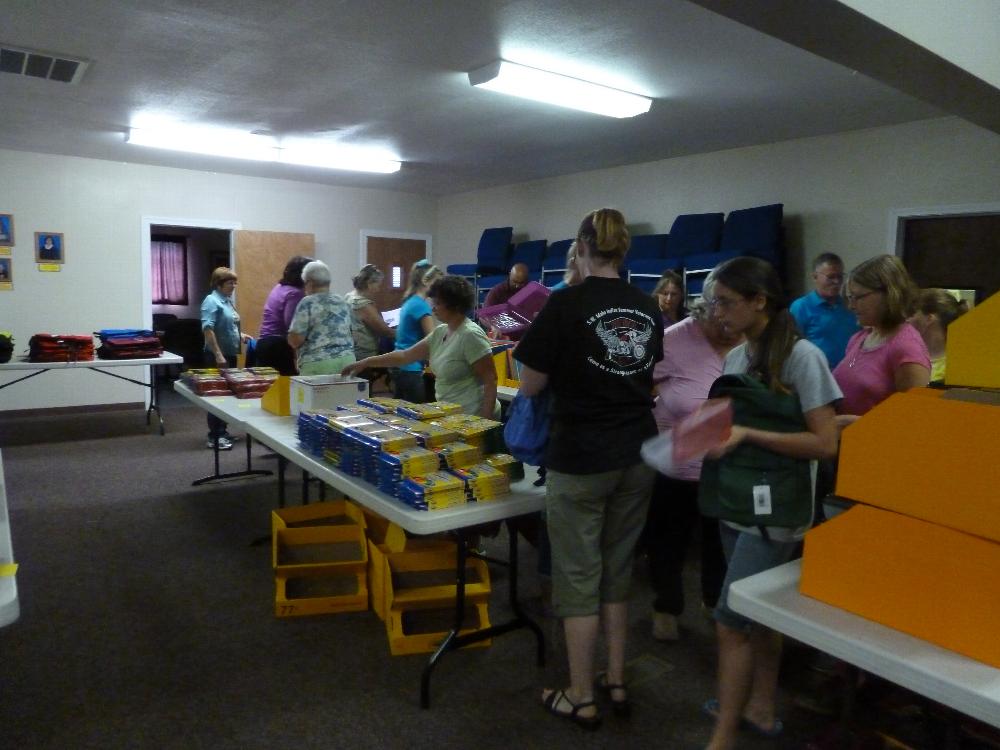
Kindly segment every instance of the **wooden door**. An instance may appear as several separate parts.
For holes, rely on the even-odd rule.
[[[381,311],[392,310],[400,307],[409,279],[409,270],[415,262],[426,257],[426,244],[425,240],[367,236],[366,255],[367,263],[376,265],[386,276],[379,293],[373,297],[377,307]],[[393,287],[394,269],[398,269],[398,287]]]
[[[996,262],[1000,254],[1000,214],[984,214],[905,219],[902,260],[918,285],[924,287],[939,287],[961,289],[975,289],[977,304],[1000,290],[1000,265]]]
[[[270,291],[281,278],[287,261],[297,255],[313,257],[315,250],[315,239],[313,234],[233,230],[233,262],[239,281],[235,297],[235,307],[240,316],[242,331],[256,338],[259,334],[264,304]]]

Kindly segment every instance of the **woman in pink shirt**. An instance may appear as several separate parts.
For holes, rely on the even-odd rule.
[[[701,585],[703,606],[714,608],[725,576],[726,566],[720,540],[718,520],[700,517],[697,500],[701,459],[674,468],[669,477],[658,473],[650,504],[644,538],[649,562],[651,582],[655,592],[652,633],[656,640],[678,640],[678,619],[684,608],[682,571],[689,540],[696,525],[701,525]],[[653,377],[657,393],[653,414],[660,432],[668,430],[703,405],[714,380],[721,375],[725,355],[744,338],[730,333],[714,320],[703,300],[699,300],[690,307],[689,317],[667,328],[664,333],[664,358],[655,365]]]
[[[838,407],[838,424],[843,427],[857,419],[892,394],[929,383],[931,365],[927,347],[920,334],[907,320],[915,299],[916,288],[900,259],[890,255],[881,255],[863,262],[850,272],[847,284],[847,304],[855,314],[862,329],[849,340],[844,357],[832,373],[845,396]]]

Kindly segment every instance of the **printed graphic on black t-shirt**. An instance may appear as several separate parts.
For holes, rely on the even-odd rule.
[[[662,320],[655,299],[617,278],[589,277],[583,284],[554,293],[518,345],[513,356],[524,364],[546,375],[553,394],[549,440],[545,461],[550,469],[571,474],[589,474],[628,467],[638,462],[641,442],[657,433],[652,414],[652,372],[662,353]]]
[[[640,373],[652,364],[650,356],[650,340],[655,329],[653,319],[638,310],[615,307],[600,311],[586,319],[585,325],[594,332],[603,346],[603,355],[599,358],[590,355],[587,359],[590,364],[610,374],[627,376]]]

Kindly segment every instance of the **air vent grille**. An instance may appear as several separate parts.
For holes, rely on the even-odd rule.
[[[46,79],[63,83],[78,84],[90,62],[63,55],[13,47],[6,45],[0,45],[0,72]]]

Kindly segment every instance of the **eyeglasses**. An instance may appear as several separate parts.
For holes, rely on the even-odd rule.
[[[839,273],[829,274],[821,272],[816,272],[818,276],[821,276],[828,280],[832,282],[843,282],[845,277],[843,273]]]
[[[855,303],[859,302],[868,297],[881,291],[882,290],[875,290],[857,295],[847,294],[846,298],[849,303]]]
[[[706,300],[706,303],[709,307],[714,308],[728,309],[734,306],[740,300],[737,298],[715,297]]]

